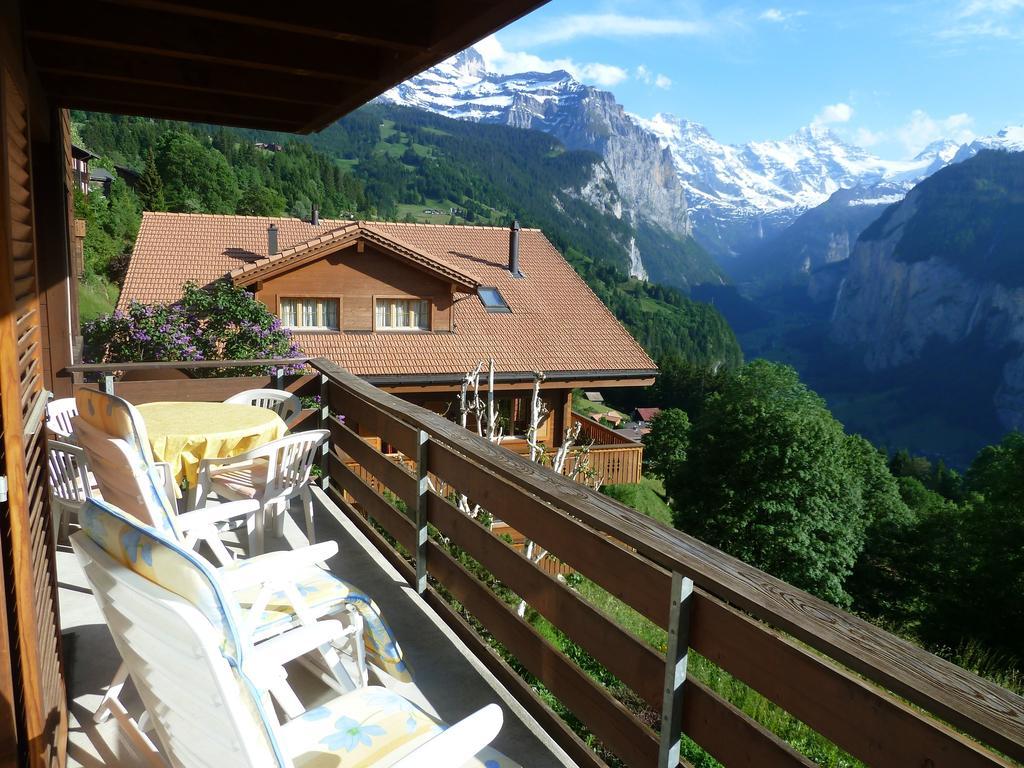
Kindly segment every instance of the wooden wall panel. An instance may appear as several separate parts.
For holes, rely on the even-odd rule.
[[[277,315],[281,298],[339,296],[342,304],[342,331],[370,331],[373,327],[373,296],[406,296],[431,299],[433,307],[432,318],[434,331],[451,331],[451,285],[367,245],[362,252],[350,247],[328,254],[322,258],[299,266],[288,272],[262,281],[256,293],[257,297]]]

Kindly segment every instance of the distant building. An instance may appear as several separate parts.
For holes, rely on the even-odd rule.
[[[615,429],[615,433],[623,436],[634,442],[642,443],[642,437],[652,431],[647,427],[642,427],[635,423],[631,423],[624,427]]]
[[[632,418],[634,421],[643,426],[648,425],[655,417],[661,413],[661,408],[653,407],[638,407],[633,411]]]
[[[89,190],[90,171],[89,166],[90,161],[98,157],[82,147],[72,145],[72,159],[74,182],[77,188],[84,194],[88,194]]]
[[[598,391],[585,391],[584,396],[588,401],[596,403],[604,403],[604,399],[602,393]]]
[[[281,144],[277,143],[255,142],[255,148],[262,149],[268,151],[275,152],[279,152],[283,151],[283,147]]]

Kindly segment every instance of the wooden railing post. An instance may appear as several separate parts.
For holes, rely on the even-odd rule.
[[[663,697],[658,768],[674,768],[679,765],[681,747],[683,691],[686,679],[689,641],[691,598],[693,591],[693,581],[674,571],[672,577],[665,675]]]
[[[416,569],[416,592],[421,595],[426,591],[427,585],[428,499],[430,487],[428,461],[428,452],[429,436],[427,432],[420,430],[418,436],[416,463],[417,493],[417,502],[415,511],[416,545],[415,559]]]
[[[329,410],[329,392],[330,380],[326,374],[320,373],[320,406],[318,420],[318,428],[323,429],[328,428]],[[328,456],[330,449],[331,440],[326,440],[321,447],[321,455],[320,460],[321,474],[320,483],[322,489],[326,490],[329,486],[328,463]]]
[[[274,368],[275,388],[282,391],[285,389],[284,380],[284,366],[277,366]]]

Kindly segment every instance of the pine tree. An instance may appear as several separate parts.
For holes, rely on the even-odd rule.
[[[136,192],[142,204],[144,210],[157,211],[166,209],[162,181],[156,166],[154,151],[150,148],[147,155],[146,165],[137,185]]]

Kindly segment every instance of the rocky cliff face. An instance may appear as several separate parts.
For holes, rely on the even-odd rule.
[[[893,256],[907,225],[917,212],[918,196],[914,190],[888,220],[880,238],[859,240],[849,260],[846,273],[838,286],[831,326],[831,339],[858,351],[869,370],[884,370],[917,361],[933,339],[957,346],[970,340],[993,353],[1010,351],[1009,360],[1003,368],[1002,383],[991,398],[1005,428],[1024,428],[1024,316],[1024,288],[1006,286],[990,280],[966,275],[959,267],[938,255],[927,259],[907,262]],[[949,366],[971,365],[970,359],[950,359]]]

